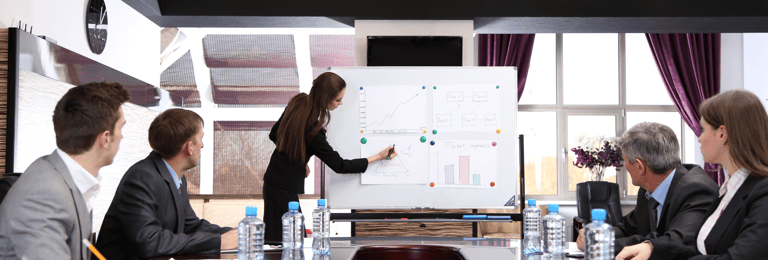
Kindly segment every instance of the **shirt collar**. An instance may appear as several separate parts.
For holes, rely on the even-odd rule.
[[[89,212],[92,208],[92,204],[94,197],[98,194],[100,189],[99,184],[102,176],[95,177],[85,169],[64,151],[57,149],[57,152],[64,162],[78,190],[84,197],[89,210]]]
[[[676,172],[676,167],[659,185],[654,191],[653,193],[650,193],[650,196],[654,198],[659,204],[659,205],[663,205],[669,190],[671,183],[672,179],[673,179]]]
[[[720,188],[719,192],[719,196],[722,196],[727,193],[729,186],[733,186],[738,188],[749,175],[749,171],[745,168],[740,168],[732,177],[727,170],[723,166],[724,174],[724,181]],[[734,184],[738,184],[738,186],[732,185]]]
[[[180,188],[181,182],[181,181],[177,174],[169,164],[163,159],[162,159],[171,174],[171,176],[178,190]]]

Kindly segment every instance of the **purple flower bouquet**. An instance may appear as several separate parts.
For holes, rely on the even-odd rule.
[[[592,174],[591,179],[593,181],[601,181],[606,167],[619,167],[623,166],[621,152],[620,148],[614,142],[602,140],[604,138],[600,138],[584,145],[584,147],[580,146],[571,149],[576,156],[576,161],[572,164],[579,168],[588,168]],[[591,143],[594,145],[589,145]]]

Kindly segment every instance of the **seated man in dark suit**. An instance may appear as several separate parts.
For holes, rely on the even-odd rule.
[[[151,124],[149,130],[149,142],[153,150],[148,157],[134,164],[124,175],[117,189],[113,200],[105,216],[96,245],[107,259],[129,259],[150,258],[160,256],[206,253],[217,253],[222,249],[232,249],[237,247],[237,231],[227,227],[220,227],[198,218],[190,205],[187,190],[187,181],[184,175],[185,171],[198,165],[200,160],[200,151],[203,146],[202,118],[192,111],[180,109],[170,109],[157,116]]]
[[[619,253],[624,247],[652,240],[674,241],[684,244],[694,244],[698,231],[706,218],[705,214],[710,205],[717,197],[718,186],[714,182],[699,166],[682,164],[679,157],[679,145],[675,134],[671,128],[657,123],[644,122],[634,126],[620,137],[617,143],[621,149],[625,167],[632,179],[633,185],[640,186],[635,209],[621,219],[620,223],[614,227],[616,239],[614,253]],[[650,259],[677,259],[677,253],[655,250]],[[581,230],[577,242],[577,247],[583,251],[583,230]]]

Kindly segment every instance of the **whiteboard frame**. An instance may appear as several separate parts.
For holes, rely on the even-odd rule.
[[[431,140],[480,140],[498,142],[497,160],[498,180],[495,187],[474,189],[462,188],[446,188],[430,187],[428,183],[421,184],[373,185],[361,185],[360,174],[338,174],[330,169],[326,170],[328,182],[327,197],[329,206],[338,209],[420,209],[428,208],[443,209],[513,208],[517,206],[504,206],[512,198],[519,198],[519,181],[517,177],[518,163],[518,150],[516,125],[517,105],[517,67],[337,67],[330,70],[343,78],[347,84],[346,92],[341,106],[331,112],[331,120],[328,126],[328,142],[344,159],[360,158],[360,139],[373,134],[361,133],[359,114],[359,92],[361,86],[377,86],[422,85],[426,87],[428,120],[427,125],[428,133],[410,134],[375,134],[378,137],[414,135],[414,138],[427,137],[427,143]],[[469,133],[465,132],[432,134],[433,125],[432,114],[432,87],[441,85],[498,85],[501,96],[501,109],[500,122],[501,133]]]

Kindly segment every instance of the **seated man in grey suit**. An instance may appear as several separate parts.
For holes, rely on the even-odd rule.
[[[149,156],[130,167],[123,177],[107,212],[101,228],[96,246],[107,259],[141,259],[161,256],[206,253],[218,253],[222,249],[233,249],[237,247],[237,231],[227,227],[223,228],[198,218],[191,207],[187,190],[187,181],[183,173],[199,164],[203,133],[202,129],[203,121],[199,115],[192,111],[181,109],[169,109],[157,116],[149,127],[149,143],[153,150]]]
[[[697,233],[707,217],[706,212],[711,204],[717,197],[718,187],[710,177],[699,166],[682,164],[679,157],[680,148],[675,134],[672,129],[659,123],[644,122],[634,126],[622,135],[617,143],[621,149],[625,167],[630,175],[633,185],[640,186],[635,209],[621,219],[618,225],[614,226],[616,240],[614,253],[618,254],[626,246],[634,245],[645,241],[656,240],[675,241],[686,245],[695,243]],[[676,252],[664,252],[655,249],[650,259],[678,259]],[[577,242],[577,247],[583,251],[583,230],[581,230]]]
[[[41,157],[31,164],[12,187],[0,207],[0,259],[89,259],[90,252],[83,244],[83,239],[89,239],[92,231],[91,213],[94,197],[99,193],[99,169],[112,163],[122,138],[121,130],[126,122],[121,107],[123,103],[129,100],[129,94],[124,87],[116,83],[109,84],[101,82],[82,85],[70,89],[57,104],[53,113],[53,121],[57,147],[50,155]]]

